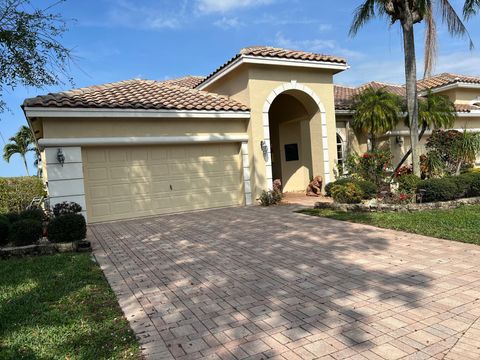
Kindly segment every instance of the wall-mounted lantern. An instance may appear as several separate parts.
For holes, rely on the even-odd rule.
[[[63,167],[63,165],[65,161],[65,156],[61,148],[60,147],[57,151],[57,160],[59,164]]]
[[[267,155],[268,153],[268,146],[266,142],[267,141],[262,140],[260,143],[261,149],[264,155]]]
[[[397,135],[395,139],[395,141],[398,146],[402,146],[404,143],[404,138],[401,136]]]

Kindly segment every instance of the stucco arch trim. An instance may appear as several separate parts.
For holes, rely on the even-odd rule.
[[[291,82],[282,84],[271,91],[264,104],[262,114],[264,138],[265,143],[268,149],[268,153],[265,157],[266,171],[266,187],[271,189],[273,181],[272,174],[271,151],[270,137],[269,114],[270,107],[277,96],[287,91],[292,90],[300,91],[308,95],[317,105],[319,110],[321,121],[321,137],[323,152],[324,184],[331,182],[329,153],[328,148],[328,141],[327,122],[325,106],[324,105],[317,94],[312,89],[305,85],[292,80]]]

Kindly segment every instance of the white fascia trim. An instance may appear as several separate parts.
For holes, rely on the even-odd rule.
[[[387,132],[386,135],[389,136],[406,136],[410,135],[410,131],[408,130],[392,130],[394,131]],[[466,130],[468,132],[480,132],[480,128],[459,128],[455,129],[448,129],[451,130],[455,130],[461,132],[465,131]],[[432,130],[429,130],[425,131],[425,134],[428,135],[432,134]]]
[[[442,86],[432,89],[431,90],[432,93],[436,93],[452,89],[459,88],[463,88],[480,89],[480,84],[470,83],[461,82],[457,82],[455,83]],[[423,91],[419,93],[420,96],[424,96],[429,92],[427,91]]]
[[[24,108],[27,118],[38,117],[51,117],[56,118],[60,117],[89,118],[135,118],[139,117],[146,118],[229,118],[233,119],[242,118],[250,118],[250,111],[221,111],[199,110],[155,110],[133,109],[116,109],[72,108],[52,108],[30,107]]]
[[[248,141],[248,134],[238,134],[216,135],[211,135],[181,136],[167,136],[145,137],[109,137],[87,138],[48,138],[39,140],[39,145],[44,148],[47,147],[62,146],[66,147],[71,146],[104,146],[127,145],[146,145],[179,144],[210,143],[243,142]]]
[[[329,69],[340,71],[343,71],[350,68],[350,66],[346,64],[339,64],[331,62],[315,61],[296,59],[285,59],[270,57],[260,57],[249,55],[241,55],[241,56],[225,67],[196,88],[202,90],[211,84],[229,73],[244,63],[256,64],[271,65],[288,66],[312,68]]]
[[[458,117],[480,117],[480,110],[472,110],[469,112],[457,112],[456,115]]]
[[[352,110],[335,110],[335,114],[342,115],[353,115],[354,113],[354,111]]]

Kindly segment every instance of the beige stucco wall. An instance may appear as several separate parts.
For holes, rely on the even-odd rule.
[[[330,174],[333,174],[336,156],[336,129],[334,107],[333,80],[333,71],[330,70],[249,64],[250,65],[242,65],[236,77],[232,76],[227,80],[220,80],[217,84],[209,86],[205,90],[214,91],[224,94],[243,102],[251,108],[251,117],[248,127],[250,160],[252,176],[251,183],[254,196],[258,196],[267,186],[266,162],[259,143],[264,140],[263,117],[264,106],[273,90],[284,84],[294,82],[310,88],[318,97],[325,108],[326,113],[328,142],[328,151],[330,162]],[[321,138],[321,117],[318,115],[313,117],[309,125],[312,147],[312,171],[314,175],[323,175],[323,152]]]
[[[181,118],[156,118],[152,119],[136,118],[105,118],[101,119],[95,118],[49,118],[43,120],[44,126],[44,138],[51,138],[103,137],[148,136],[168,136],[191,135],[221,134],[236,133],[246,133],[247,119],[207,119],[203,118],[199,119]]]
[[[455,103],[462,104],[467,104],[475,100],[479,100],[480,94],[480,89],[459,88],[456,88],[445,91],[440,92],[438,93],[442,95],[448,96],[451,101]]]

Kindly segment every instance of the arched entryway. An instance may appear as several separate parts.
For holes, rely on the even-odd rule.
[[[330,181],[330,169],[327,140],[327,131],[325,109],[317,95],[310,89],[304,85],[293,82],[277,87],[268,98],[264,108],[264,137],[270,151],[266,156],[267,176],[267,186],[270,187],[273,179],[281,179],[285,191],[303,191],[312,177],[319,175],[323,176],[325,183]]]

